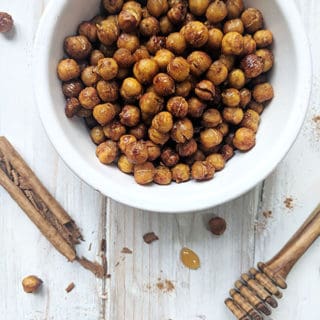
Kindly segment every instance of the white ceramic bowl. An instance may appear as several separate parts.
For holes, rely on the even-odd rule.
[[[239,196],[252,188],[270,174],[285,155],[295,140],[303,122],[307,108],[311,81],[311,71],[308,44],[297,9],[292,1],[274,0],[247,0],[246,5],[256,7],[263,12],[267,26],[275,35],[274,51],[276,62],[271,81],[275,89],[275,97],[263,114],[260,128],[257,137],[257,145],[251,152],[238,154],[229,162],[224,170],[216,175],[213,180],[200,183],[192,181],[181,184],[141,186],[135,183],[133,177],[123,174],[117,168],[100,164],[95,155],[95,148],[82,121],[78,119],[70,120],[65,117],[64,110],[65,100],[61,91],[61,85],[56,75],[56,65],[63,55],[63,41],[66,36],[75,33],[77,26],[81,21],[92,18],[98,12],[100,0],[52,0],[47,7],[40,24],[35,43],[34,58],[34,85],[38,107],[44,127],[57,151],[71,169],[81,178],[101,193],[127,205],[148,210],[162,212],[180,212],[204,209],[223,203]]]

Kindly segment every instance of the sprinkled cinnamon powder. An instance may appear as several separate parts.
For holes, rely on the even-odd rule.
[[[287,197],[284,201],[285,207],[288,209],[293,209],[294,205],[293,202],[293,198],[291,197]]]
[[[272,212],[270,209],[269,211],[265,211],[264,210],[263,215],[266,219],[271,218],[272,218]]]

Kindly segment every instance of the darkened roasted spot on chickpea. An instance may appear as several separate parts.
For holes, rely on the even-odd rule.
[[[62,83],[62,92],[65,97],[65,115],[70,119],[74,117],[83,118],[92,141],[96,146],[96,156],[102,164],[117,166],[120,171],[133,176],[139,185],[148,185],[153,182],[159,185],[187,182],[191,179],[198,181],[210,180],[227,166],[227,162],[238,152],[246,152],[254,148],[263,112],[276,93],[268,79],[275,62],[272,46],[275,36],[265,25],[263,14],[259,9],[245,6],[243,0],[101,0],[101,12],[90,20],[80,21],[75,34],[66,37],[62,44],[65,54],[57,64],[57,75]]]

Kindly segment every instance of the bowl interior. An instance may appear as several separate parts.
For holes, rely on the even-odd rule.
[[[256,147],[248,153],[238,154],[229,162],[224,170],[216,175],[213,180],[200,183],[192,181],[181,184],[172,184],[168,186],[140,186],[135,183],[133,178],[120,172],[117,168],[100,164],[95,155],[95,148],[82,121],[78,119],[68,120],[64,114],[65,101],[61,91],[61,85],[56,75],[56,65],[64,54],[62,46],[64,38],[68,35],[75,33],[77,26],[81,21],[92,18],[98,11],[100,0],[52,0],[40,26],[36,42],[36,94],[42,120],[51,140],[59,153],[71,169],[83,179],[101,192],[119,201],[135,207],[156,211],[172,212],[197,210],[213,206],[232,199],[250,189],[269,174],[283,157],[295,139],[304,118],[309,90],[309,57],[304,37],[295,7],[280,0],[256,0],[246,1],[246,5],[258,8],[263,12],[267,27],[271,29],[275,36],[274,52],[276,61],[270,80],[275,89],[275,97],[264,112],[258,134]]]

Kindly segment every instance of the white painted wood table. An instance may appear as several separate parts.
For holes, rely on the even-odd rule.
[[[92,320],[99,319],[122,320],[162,320],[233,319],[223,302],[237,277],[259,261],[265,261],[281,247],[309,213],[319,199],[320,181],[320,124],[313,120],[320,112],[320,21],[320,2],[316,0],[297,0],[311,44],[314,76],[312,97],[309,110],[302,132],[291,151],[270,177],[250,192],[236,200],[203,213],[169,215],[144,212],[124,206],[102,196],[77,178],[65,165],[52,147],[43,129],[36,109],[32,88],[32,47],[39,20],[47,2],[42,0],[0,0],[0,11],[6,11],[12,14],[15,20],[16,32],[10,39],[0,34],[0,135],[6,135],[21,153],[43,182],[79,224],[85,236],[85,242],[80,246],[81,253],[92,259],[96,259],[101,239],[107,239],[108,266],[111,277],[102,282],[76,264],[67,263],[65,258],[58,254],[21,211],[4,190],[0,188],[0,320]],[[308,320],[319,320],[320,272],[319,240],[298,264],[288,279],[289,286],[279,307],[272,315],[272,319]],[[202,266],[198,271],[190,271],[181,266],[178,253],[184,245],[195,250],[201,258]],[[214,213],[224,217],[228,224],[227,232],[220,238],[212,236],[205,228],[206,222]],[[26,295],[21,288],[21,279],[28,274],[35,274],[43,279],[44,284],[39,295]],[[161,240],[147,246],[142,239],[142,234],[153,230]],[[160,286],[166,279],[173,282],[175,289],[171,291]],[[292,209],[285,208],[284,200],[288,197],[293,198]],[[77,286],[68,295],[64,290],[71,281]],[[124,246],[133,250],[133,255],[120,253]],[[271,210],[272,218],[265,218],[263,212]]]

